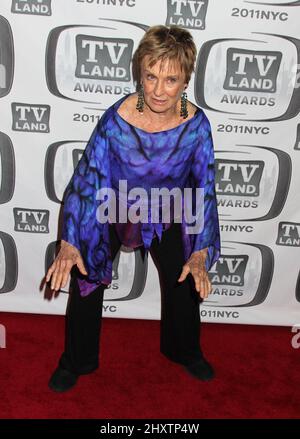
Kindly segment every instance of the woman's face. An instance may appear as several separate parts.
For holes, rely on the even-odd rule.
[[[143,60],[141,68],[141,79],[144,89],[144,95],[145,103],[149,106],[151,110],[157,113],[163,113],[175,108],[187,84],[185,78],[185,73],[180,68],[179,64],[166,59],[163,63],[160,59],[153,67],[149,67],[149,58],[147,55]]]

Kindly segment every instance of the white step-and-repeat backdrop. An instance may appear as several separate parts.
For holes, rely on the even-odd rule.
[[[131,57],[146,29],[155,24],[177,24],[191,30],[198,48],[197,68],[188,88],[189,99],[204,109],[212,124],[216,159],[216,183],[222,240],[222,256],[211,271],[213,294],[201,307],[202,321],[279,325],[293,325],[300,322],[300,118],[300,1],[180,0],[0,0],[0,309],[4,311],[64,314],[69,288],[52,298],[41,284],[46,269],[53,259],[60,228],[59,223],[62,195],[94,127],[105,109],[122,96],[135,90],[131,70]],[[143,262],[138,251],[134,252],[124,248],[114,264],[114,280],[105,294],[104,316],[155,319],[160,319],[160,291],[157,273],[151,258]]]

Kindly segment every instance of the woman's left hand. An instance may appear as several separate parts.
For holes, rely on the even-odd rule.
[[[205,265],[205,261],[207,253],[207,249],[204,249],[193,253],[192,254],[189,259],[183,267],[181,274],[178,280],[178,282],[184,281],[189,273],[191,273],[194,279],[196,291],[200,294],[200,297],[204,299],[208,297],[208,296],[212,291],[212,286],[210,281],[208,275]]]

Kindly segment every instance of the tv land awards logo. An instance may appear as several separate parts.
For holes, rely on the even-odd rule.
[[[13,13],[28,14],[44,16],[49,16],[52,14],[51,7],[51,0],[12,0],[11,11]]]
[[[14,52],[13,37],[11,28],[9,23],[4,17],[0,16],[0,98],[6,96],[10,92],[12,85],[13,81],[14,65]]]
[[[195,74],[195,97],[197,102],[202,108],[234,114],[240,119],[272,121],[289,119],[297,115],[299,111],[300,88],[297,83],[298,74],[292,71],[291,66],[299,66],[300,48],[300,41],[287,36],[253,33],[253,40],[233,39],[228,38],[211,40],[203,44],[198,54],[197,64]]]
[[[49,125],[50,113],[50,105],[37,104],[17,103],[12,103],[12,120],[13,118],[12,130],[17,131],[33,132],[42,133],[49,133],[50,129]]]
[[[18,275],[18,258],[16,245],[14,240],[12,236],[4,232],[0,232],[0,289],[0,293],[7,293],[13,291],[16,287]]]
[[[216,159],[215,163],[216,173],[216,190],[217,194],[221,194],[233,196],[241,195],[245,197],[258,197],[260,194],[260,185],[263,173],[264,165],[265,165],[263,161],[252,161],[246,160],[242,161],[234,160],[228,160],[224,159],[222,160]]]
[[[277,91],[276,83],[282,58],[282,53],[277,51],[257,51],[235,48],[229,48],[227,51],[227,63],[226,75],[223,87],[228,90],[252,92],[273,93]]]
[[[270,248],[260,244],[251,244],[240,242],[230,242],[224,241],[222,245],[222,253],[219,259],[214,265],[209,272],[209,276],[214,290],[204,304],[205,306],[238,307],[254,306],[263,302],[266,298],[272,281],[274,266],[274,255]]]
[[[226,151],[216,151],[215,168],[216,190],[219,214],[223,221],[235,221],[239,220],[254,221],[271,219],[278,215],[282,210],[288,193],[291,177],[291,158],[286,152],[272,148],[246,145],[238,145],[232,147]]]
[[[75,74],[76,78],[82,78],[97,79],[117,81],[130,81],[131,77],[130,68],[130,64],[133,47],[133,41],[129,39],[114,38],[108,39],[97,37],[93,37],[86,35],[77,35],[76,42],[77,64]]]
[[[293,247],[300,247],[300,223],[286,222],[280,222],[278,225],[278,233],[276,243],[278,245]]]
[[[9,202],[13,196],[14,192],[16,176],[15,167],[15,157],[13,145],[11,139],[4,133],[0,132],[0,204],[3,204]]]
[[[15,226],[14,224],[14,230],[18,232],[37,233],[49,233],[49,211],[40,209],[32,209],[15,207],[13,209]]]
[[[54,29],[50,32],[47,43],[46,58],[46,70],[47,82],[50,92],[59,97],[77,101],[94,103],[100,105],[102,110],[108,108],[115,100],[115,96],[121,96],[131,93],[135,89],[131,72],[131,61],[135,46],[144,34],[147,26],[136,24],[124,23],[116,21],[109,21],[109,25],[103,18],[98,26],[62,26]],[[129,35],[133,38],[124,38],[123,35]]]
[[[231,256],[221,256],[218,264],[217,262],[218,269],[216,268],[210,271],[214,285],[221,285],[225,283],[232,286],[243,286],[245,283],[245,272],[249,258],[249,255],[237,255]],[[237,294],[240,295],[240,293]]]
[[[167,14],[166,25],[177,25],[185,28],[201,30],[205,29],[205,21],[207,10],[208,4],[208,0],[167,0]]]

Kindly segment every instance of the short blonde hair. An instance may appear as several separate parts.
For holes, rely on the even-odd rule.
[[[141,65],[145,57],[149,55],[149,66],[152,67],[158,61],[163,61],[168,60],[177,62],[185,74],[185,79],[187,83],[189,82],[191,75],[194,70],[197,50],[191,34],[186,30],[178,26],[172,26],[168,27],[163,25],[151,26],[141,40],[134,54],[132,64],[134,80],[140,85]]]

